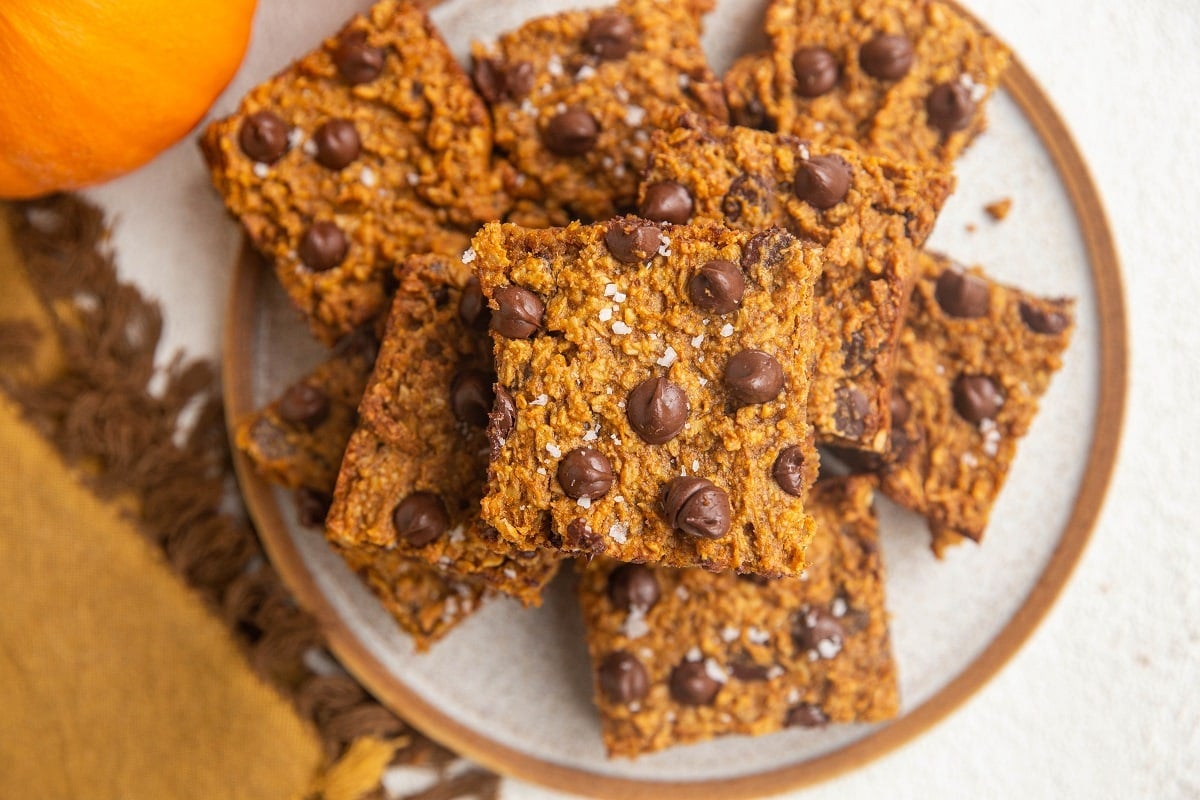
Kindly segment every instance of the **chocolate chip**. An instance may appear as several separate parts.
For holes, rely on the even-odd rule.
[[[697,706],[710,704],[720,690],[721,684],[708,674],[703,661],[683,661],[672,670],[669,680],[670,695],[674,700],[684,705]]]
[[[645,190],[644,199],[640,208],[641,216],[656,221],[677,224],[685,224],[690,219],[693,209],[693,198],[687,187],[675,181],[660,181],[648,185]]]
[[[742,268],[748,274],[752,274],[757,270],[774,271],[782,262],[784,251],[795,242],[795,237],[781,228],[772,228],[753,235],[744,247],[741,262]]]
[[[598,677],[601,690],[610,703],[627,705],[646,696],[649,686],[649,680],[645,668],[636,657],[625,651],[616,651],[605,657],[598,669]]]
[[[626,14],[612,12],[593,18],[589,23],[583,39],[583,48],[585,52],[599,57],[604,60],[614,60],[624,58],[633,48],[633,42],[636,31],[632,20]]]
[[[277,407],[280,418],[290,424],[302,427],[310,431],[317,427],[328,418],[330,410],[330,401],[327,393],[321,388],[302,382],[289,387],[281,398]]]
[[[838,619],[824,608],[810,608],[798,614],[793,631],[793,640],[797,648],[803,652],[815,652],[822,658],[832,658],[840,651],[845,638],[845,633]]]
[[[801,97],[812,98],[828,93],[837,84],[840,70],[833,53],[823,47],[807,47],[796,50],[793,59],[793,65],[797,82],[796,91]]]
[[[459,371],[452,379],[450,390],[450,405],[456,419],[481,428],[488,424],[489,415],[493,407],[493,379],[489,374],[479,369],[467,368]]]
[[[838,155],[813,156],[799,164],[794,177],[793,190],[798,198],[821,210],[831,208],[844,200],[849,190],[851,179],[851,170],[849,164]]]
[[[331,269],[342,263],[348,253],[349,243],[344,233],[335,223],[328,221],[317,221],[312,224],[302,237],[298,248],[298,252],[301,262],[311,270],[319,272]]]
[[[768,680],[770,675],[770,667],[758,664],[748,659],[748,656],[735,661],[730,664],[730,672],[733,677],[744,682],[756,682]]]
[[[740,268],[730,261],[719,259],[707,261],[690,280],[688,287],[689,298],[693,304],[702,309],[717,314],[725,314],[739,309],[745,290],[745,280]]]
[[[606,545],[604,538],[594,532],[584,519],[577,518],[568,524],[566,543],[573,552],[580,551],[598,554],[605,553]],[[547,532],[547,537],[551,544],[557,547],[561,547],[563,543],[555,544],[555,540],[559,538],[556,533],[552,530]]]
[[[543,132],[543,141],[547,149],[558,156],[578,156],[589,152],[595,144],[600,132],[599,124],[589,111],[580,106],[572,106],[554,116],[549,122]]]
[[[499,309],[492,315],[490,326],[492,330],[507,338],[514,339],[525,339],[531,337],[542,328],[545,306],[536,294],[522,287],[509,285],[498,289],[493,293]]]
[[[913,63],[914,55],[912,44],[905,36],[895,35],[879,34],[863,45],[860,54],[860,66],[870,76],[885,80],[898,80],[908,73]]]
[[[783,491],[790,495],[800,497],[804,495],[811,484],[812,476],[812,468],[808,461],[804,449],[798,445],[792,445],[782,450],[778,455],[773,465],[772,472],[773,478]]]
[[[950,316],[960,318],[976,318],[987,315],[990,295],[988,283],[980,277],[955,269],[945,269],[938,278],[935,287],[935,299],[944,312]]]
[[[479,57],[473,55],[471,64],[470,75],[477,91],[488,104],[495,104],[502,98],[504,89],[504,82],[501,61],[495,58]]]
[[[279,160],[289,150],[289,126],[282,119],[272,112],[263,110],[250,115],[244,119],[240,127],[238,138],[240,148],[247,156],[257,162],[271,164]]]
[[[332,496],[306,487],[302,487],[297,490],[295,495],[298,520],[302,526],[309,528],[323,528],[332,504]]]
[[[487,432],[493,461],[497,457],[504,443],[515,428],[517,413],[515,402],[509,392],[502,386],[498,384],[493,386],[494,400],[493,406],[488,416],[488,425]]]
[[[467,327],[478,330],[486,330],[490,321],[491,313],[482,292],[478,277],[471,276],[467,281],[460,296],[458,308],[459,317]]]
[[[415,547],[422,547],[432,542],[442,535],[449,526],[449,519],[443,501],[438,495],[428,492],[415,492],[404,499],[394,509],[392,519],[398,537]]]
[[[361,140],[353,123],[345,119],[333,119],[324,123],[314,132],[313,139],[317,149],[316,159],[321,165],[333,170],[340,170],[355,160],[361,153]]]
[[[830,721],[821,708],[815,705],[804,703],[789,709],[785,722],[786,727],[822,728]]]
[[[617,219],[610,224],[605,235],[605,244],[611,255],[620,262],[628,264],[645,263],[657,253],[662,243],[662,236],[657,226],[628,219]]]
[[[729,111],[733,124],[758,130],[775,131],[775,123],[769,116],[761,100],[755,96],[744,97],[744,105],[739,106],[730,104]]]
[[[721,538],[730,528],[732,514],[727,493],[706,479],[690,476],[681,476],[670,481],[664,488],[661,504],[663,513],[669,525],[674,529],[700,538],[711,539]]]
[[[986,419],[993,419],[1004,403],[1004,398],[996,384],[991,378],[981,375],[960,375],[953,386],[953,400],[955,409],[963,418],[972,423],[978,423]]]
[[[375,80],[382,72],[385,60],[384,50],[367,44],[365,33],[360,31],[349,34],[342,39],[334,53],[333,60],[340,75],[345,82],[352,85],[362,84]]]
[[[1054,335],[1063,332],[1070,325],[1070,319],[1067,314],[1059,311],[1049,310],[1035,306],[1025,301],[1021,301],[1019,305],[1019,313],[1024,324],[1031,330],[1037,333],[1048,335]]]
[[[535,80],[535,71],[533,65],[527,61],[517,61],[508,65],[504,70],[503,75],[504,79],[503,88],[504,95],[513,100],[519,100],[525,97],[532,90]]]
[[[768,353],[755,349],[748,349],[740,352],[731,357],[726,365],[724,373],[724,383],[734,399],[743,404],[757,404],[771,401],[782,391],[784,384],[784,373],[778,361]]]
[[[622,611],[628,611],[636,607],[644,612],[653,607],[660,598],[660,588],[653,571],[647,566],[636,564],[623,564],[612,571],[608,577],[607,586],[608,597],[613,607]]]
[[[608,458],[594,448],[577,448],[567,453],[558,466],[557,474],[558,482],[567,496],[573,499],[586,499],[593,500],[603,497],[611,489],[614,479],[614,475],[611,463]]]
[[[903,395],[898,390],[893,392],[890,400],[889,407],[893,426],[899,426],[903,425],[908,421],[911,411],[910,405]]]
[[[651,444],[662,444],[673,438],[683,429],[690,411],[687,394],[683,388],[662,377],[652,377],[641,382],[628,394],[626,402],[626,415],[631,426],[641,439]]]
[[[761,216],[768,205],[770,194],[764,181],[757,175],[744,173],[733,179],[722,201],[722,212],[729,221],[735,223],[746,217]]]
[[[851,439],[857,439],[864,433],[867,419],[870,415],[870,404],[865,394],[855,386],[840,386],[834,393],[835,406],[834,415],[834,424],[836,429],[841,435]]]
[[[926,106],[929,125],[948,135],[967,126],[975,110],[975,103],[969,90],[960,81],[941,83],[933,89],[927,99]]]

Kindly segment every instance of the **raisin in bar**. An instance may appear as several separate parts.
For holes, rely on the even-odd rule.
[[[880,453],[886,446],[895,349],[916,272],[916,253],[934,226],[938,212],[954,185],[951,176],[939,168],[925,169],[827,146],[811,146],[794,137],[724,125],[684,112],[671,128],[654,133],[649,167],[640,194],[640,213],[647,218],[679,222],[692,218],[713,219],[748,232],[778,225],[824,246],[824,271],[816,287],[818,352],[810,398],[809,416],[821,441]]]
[[[522,185],[513,188],[513,194],[542,200],[555,224],[564,224],[573,219],[602,220],[631,208],[639,176],[645,164],[649,135],[666,111],[682,107],[724,116],[724,103],[719,82],[709,69],[699,39],[698,4],[660,0],[625,0],[605,9],[569,12],[533,20],[500,38],[494,47],[475,45],[473,75],[481,93],[491,102],[497,145],[517,168]]]
[[[558,568],[559,557],[551,551],[534,548],[518,551],[478,519],[490,448],[484,431],[493,402],[494,374],[488,324],[490,314],[478,284],[459,257],[415,256],[404,267],[375,368],[359,408],[360,420],[346,450],[327,522],[327,535],[340,545],[384,547],[427,563],[454,578],[468,578],[530,604],[539,604],[542,590]]]
[[[771,0],[764,25],[773,46],[769,65],[758,59],[740,65],[727,85],[770,87],[756,99],[763,108],[764,125],[819,143],[855,141],[869,152],[919,162],[952,163],[986,126],[984,106],[1012,57],[1003,44],[949,4],[925,0]],[[741,114],[748,107],[735,98]]]
[[[812,287],[821,267],[819,249],[778,228],[752,235],[711,223],[665,227],[632,216],[603,223],[540,231],[492,223],[476,235],[470,253],[491,306],[499,387],[489,429],[494,447],[482,517],[521,550],[551,546],[572,554],[777,575],[800,573],[813,525],[802,504],[818,465],[806,408],[814,341]]]
[[[335,37],[276,77],[251,91],[233,116],[210,125],[201,142],[215,184],[232,214],[239,218],[256,248],[270,259],[284,287],[319,339],[329,343],[386,309],[386,286],[393,264],[416,252],[460,253],[478,222],[500,218],[507,206],[502,174],[492,163],[492,131],[486,107],[422,11],[410,4],[386,1],[353,20]]]
[[[759,735],[790,727],[819,727],[831,723],[880,721],[895,716],[899,707],[896,673],[890,649],[884,598],[884,576],[872,506],[872,479],[854,477],[819,481],[810,493],[809,508],[817,520],[817,531],[809,548],[810,565],[802,577],[767,581],[697,570],[677,570],[596,560],[584,571],[579,590],[595,677],[595,699],[600,712],[604,740],[610,755],[630,757],[733,733]]]
[[[965,270],[942,255],[922,254],[922,276],[915,289],[907,325],[901,340],[893,408],[894,425],[890,448],[880,468],[882,490],[898,503],[927,517],[933,537],[933,550],[939,555],[965,537],[979,542],[1016,452],[1018,441],[1028,430],[1052,376],[1059,369],[1073,329],[1073,300],[1039,298],[990,280],[977,270]]]

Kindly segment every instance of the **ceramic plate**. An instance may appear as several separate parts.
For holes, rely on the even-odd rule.
[[[924,521],[880,499],[879,508],[893,644],[900,677],[902,715],[891,723],[790,731],[755,739],[731,737],[628,761],[606,759],[590,698],[591,680],[580,617],[568,574],[551,585],[543,608],[526,611],[510,601],[495,601],[463,624],[427,654],[418,654],[376,601],[315,533],[297,524],[290,493],[269,487],[240,462],[242,487],[272,559],[301,600],[320,617],[338,657],[381,699],[430,735],[497,771],[563,790],[608,797],[745,796],[778,791],[822,779],[867,761],[920,733],[980,688],[1021,645],[1058,595],[1087,539],[1110,475],[1124,404],[1125,334],[1120,281],[1114,250],[1094,187],[1067,131],[1031,77],[1015,62],[989,108],[990,127],[958,165],[958,189],[942,214],[929,246],[1038,294],[1077,297],[1078,325],[1073,341],[1014,464],[982,546],[960,545],[939,563],[930,553]],[[227,325],[225,374],[230,418],[262,406],[322,358],[270,274],[247,256],[238,264]],[[464,60],[470,40],[516,26],[527,17],[577,4],[564,2],[512,3],[448,0],[431,14]],[[716,71],[761,43],[762,0],[723,1],[708,21],[705,43]],[[1001,224],[988,219],[982,206],[1005,197],[1014,198],[1012,213]]]

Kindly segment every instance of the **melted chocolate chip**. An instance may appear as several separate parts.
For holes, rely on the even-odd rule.
[[[478,278],[471,276],[464,287],[460,296],[458,311],[459,317],[467,327],[478,330],[486,330],[490,322],[491,312],[486,303]]]
[[[594,448],[577,448],[567,453],[559,464],[557,472],[558,482],[567,496],[573,499],[585,498],[593,500],[603,497],[611,489],[614,479],[614,475],[611,463],[608,458]]]
[[[592,19],[589,23],[583,39],[583,48],[585,52],[599,57],[604,60],[614,60],[623,58],[632,50],[636,30],[632,20],[628,15],[616,12],[609,12]]]
[[[860,66],[870,76],[884,80],[898,80],[908,73],[913,63],[914,55],[912,44],[905,36],[895,35],[879,34],[863,45],[860,51]]]
[[[481,428],[486,426],[493,406],[493,379],[489,374],[479,369],[467,368],[459,371],[452,380],[450,390],[450,405],[456,419]]]
[[[760,217],[768,206],[770,194],[764,182],[759,176],[743,173],[732,181],[722,200],[722,212],[729,221],[735,223],[744,218]]]
[[[514,400],[509,392],[502,386],[497,384],[493,387],[494,395],[494,401],[492,409],[488,416],[488,426],[487,431],[492,461],[497,458],[506,440],[515,428],[517,412]]]
[[[339,74],[346,83],[356,85],[371,82],[381,74],[385,61],[385,50],[367,45],[365,33],[361,31],[346,35],[339,44],[333,55],[333,60]]]
[[[535,71],[533,65],[527,61],[517,61],[508,65],[503,72],[503,94],[511,100],[519,100],[525,97],[532,90],[535,80]]]
[[[323,166],[332,170],[339,170],[350,164],[361,154],[361,140],[353,123],[345,119],[332,119],[323,124],[313,133],[313,141],[317,149],[316,160]]]
[[[611,255],[620,262],[628,264],[645,263],[657,253],[662,243],[662,236],[657,226],[628,219],[617,219],[610,224],[605,236],[605,244]]]
[[[603,553],[606,549],[604,538],[596,534],[587,523],[586,520],[577,518],[567,525],[566,542],[570,547],[572,551],[582,551],[598,554]],[[547,532],[547,537],[551,544],[560,547],[562,543],[555,545],[555,540],[560,537],[552,530]]]
[[[434,541],[444,533],[449,526],[449,519],[443,501],[438,495],[428,492],[415,492],[404,499],[394,509],[392,519],[398,537],[415,547],[422,547]]]
[[[317,221],[312,224],[302,237],[298,249],[300,260],[309,269],[317,272],[326,271],[340,265],[349,251],[349,243],[344,233],[335,223],[328,221]]]
[[[774,271],[782,262],[785,249],[795,242],[795,237],[780,228],[772,228],[756,234],[747,242],[743,249],[741,264],[745,273],[753,275],[756,270]]]
[[[623,564],[610,573],[607,583],[607,595],[614,609],[626,612],[636,607],[645,613],[659,601],[661,591],[653,570],[643,565],[635,564]]]
[[[706,479],[690,476],[682,476],[672,480],[664,488],[661,505],[664,516],[672,528],[700,538],[715,539],[724,536],[730,528],[732,514],[727,493]]]
[[[306,528],[323,528],[332,504],[332,496],[306,487],[301,487],[296,492],[295,496],[298,522]]]
[[[928,124],[947,135],[966,128],[975,110],[975,103],[969,90],[960,82],[954,81],[940,84],[933,89],[927,99],[926,105]]]
[[[955,269],[945,269],[938,278],[935,287],[935,299],[944,312],[950,316],[960,318],[977,318],[987,315],[990,295],[987,282],[980,277]]]
[[[554,116],[549,122],[543,132],[542,139],[547,149],[558,156],[579,156],[591,151],[595,144],[600,132],[599,124],[589,111],[580,106],[572,106]]]
[[[321,388],[302,382],[291,386],[281,397],[277,407],[280,418],[287,423],[301,427],[310,431],[315,429],[329,417],[330,403],[327,393]]]
[[[996,384],[991,378],[981,375],[960,375],[953,386],[953,400],[955,409],[963,418],[972,423],[979,423],[986,419],[993,419],[1004,403],[1004,398]]]
[[[855,386],[841,386],[834,393],[835,406],[834,415],[834,426],[840,434],[851,439],[856,439],[862,436],[866,428],[866,423],[870,413],[870,404],[865,394]]]
[[[768,353],[755,349],[748,349],[740,352],[731,357],[726,365],[724,373],[724,382],[732,397],[742,404],[756,404],[768,402],[776,398],[784,387],[784,373],[778,361]]]
[[[648,185],[645,189],[644,199],[640,208],[640,215],[651,220],[675,224],[686,224],[692,214],[694,201],[688,188],[676,181],[660,181]]]
[[[889,405],[893,427],[903,425],[908,421],[911,411],[910,405],[903,395],[897,390],[892,393]]]
[[[520,100],[532,89],[535,76],[532,64],[526,61],[518,61],[508,64],[496,58],[472,58],[471,76],[480,95],[491,105],[505,99]]]
[[[712,702],[721,688],[721,684],[708,674],[704,662],[683,661],[672,670],[669,680],[670,696],[680,704],[694,706],[707,705]]]
[[[1033,332],[1048,335],[1058,334],[1066,330],[1070,323],[1070,319],[1067,314],[1059,311],[1045,309],[1033,305],[1025,301],[1021,301],[1019,305],[1020,316],[1024,324]]]
[[[529,338],[539,331],[542,326],[545,306],[536,294],[522,287],[510,285],[496,289],[494,296],[499,308],[492,316],[490,326],[492,330],[507,338],[514,339],[524,339]]]
[[[649,686],[649,680],[645,668],[636,657],[625,651],[616,651],[605,657],[597,671],[601,690],[608,701],[615,704],[626,705],[641,699],[646,696]]]
[[[798,445],[792,445],[782,450],[778,455],[773,465],[772,472],[773,478],[783,491],[790,495],[800,497],[805,494],[811,483],[812,470],[803,448]]]
[[[241,150],[250,158],[257,162],[271,164],[279,160],[289,150],[289,126],[279,117],[272,112],[263,110],[250,115],[244,119],[239,129],[238,140]]]
[[[650,444],[663,444],[676,436],[683,428],[689,416],[689,404],[687,394],[683,388],[662,377],[653,377],[641,382],[627,395],[626,414],[630,425],[640,438]]]
[[[689,299],[697,307],[715,314],[724,314],[737,310],[740,306],[745,290],[745,280],[741,270],[738,266],[727,260],[715,259],[705,263],[690,280],[688,286]]]
[[[737,660],[730,664],[730,673],[737,679],[746,682],[758,682],[768,680],[771,671],[769,666],[761,665],[753,662],[747,656]]]
[[[793,630],[793,639],[796,646],[801,652],[815,652],[822,658],[832,658],[840,651],[845,638],[845,633],[838,619],[825,609],[819,608],[811,608],[798,615]]]
[[[816,156],[801,162],[794,175],[793,190],[797,197],[818,209],[824,210],[832,207],[843,201],[848,193],[851,181],[851,170],[849,165],[842,157],[835,155]]]
[[[797,82],[796,91],[801,97],[814,98],[829,92],[838,82],[840,69],[833,53],[823,47],[807,47],[796,50],[793,59],[793,65]]]
[[[796,706],[789,710],[785,722],[786,727],[820,728],[825,726],[829,721],[827,716],[819,706],[805,703]]]

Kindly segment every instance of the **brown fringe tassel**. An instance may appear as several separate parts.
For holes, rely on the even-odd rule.
[[[42,333],[28,320],[0,323],[0,387],[16,400],[27,417],[104,499],[134,499],[131,515],[144,535],[161,548],[171,566],[227,624],[256,672],[292,700],[297,711],[317,727],[330,760],[340,757],[355,739],[368,736],[402,741],[393,763],[438,768],[440,782],[407,800],[495,799],[500,779],[479,769],[448,777],[444,770],[458,757],[418,732],[373,699],[354,679],[345,674],[317,675],[304,663],[305,652],[326,646],[313,618],[298,606],[263,555],[256,534],[243,513],[226,511],[235,486],[214,365],[175,355],[163,369],[153,363],[164,325],[160,307],[129,284],[119,282],[101,211],[75,195],[61,195],[16,206],[13,236],[30,282],[50,320],[51,333],[63,357],[64,368],[47,382],[21,382],[14,377],[33,355]],[[370,796],[385,797],[381,786]]]

